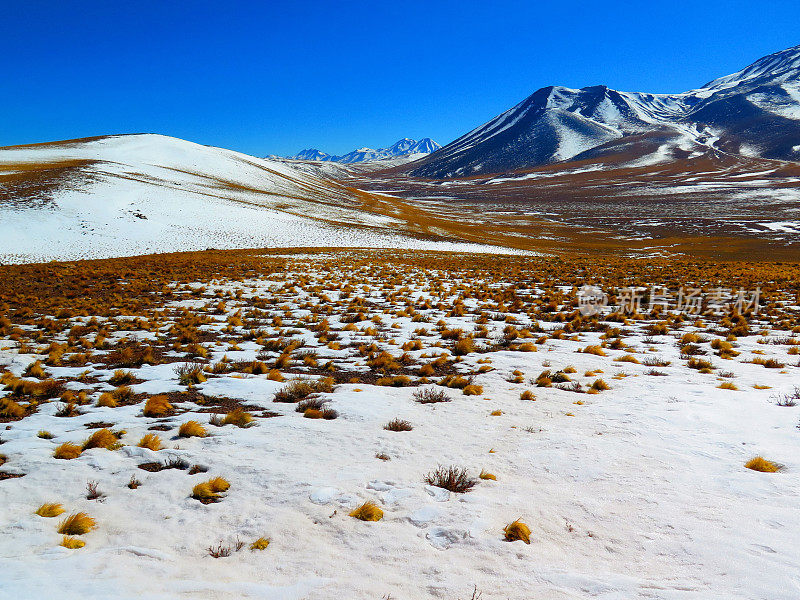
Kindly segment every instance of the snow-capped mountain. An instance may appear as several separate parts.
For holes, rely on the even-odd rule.
[[[430,154],[442,147],[430,138],[424,138],[418,141],[410,138],[403,138],[387,148],[373,149],[366,147],[360,148],[339,156],[331,155],[313,148],[303,150],[297,154],[288,158],[297,160],[314,161],[327,161],[338,162],[347,164],[370,161],[388,159],[416,154]]]
[[[425,177],[442,178],[502,172],[551,163],[601,156],[611,156],[630,161],[658,162],[712,151],[793,161],[800,160],[800,45],[767,56],[738,72],[712,81],[700,88],[679,94],[654,94],[616,91],[605,86],[593,86],[579,89],[551,86],[540,89],[517,105],[444,147],[440,151],[416,164],[411,174]]]

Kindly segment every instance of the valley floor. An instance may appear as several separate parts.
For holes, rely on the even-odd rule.
[[[0,267],[0,382],[0,475],[0,498],[0,598],[76,598],[445,599],[539,599],[788,600],[800,597],[800,431],[798,427],[800,395],[798,265],[560,260],[402,251],[308,250],[212,252],[72,263]],[[626,315],[608,306],[600,316],[581,315],[575,291],[589,281],[618,299],[623,285],[761,289],[761,310],[687,315],[675,307]],[[435,468],[463,467],[476,485],[463,494],[423,481]],[[97,525],[77,538],[86,546],[68,550],[57,530],[65,516],[86,511]],[[231,488],[201,503],[194,487],[219,475]],[[530,528],[530,543],[504,540],[504,528],[518,518]],[[380,521],[361,521],[348,514],[368,500],[384,512]],[[743,466],[758,455],[780,464],[777,472],[758,472]],[[80,450],[91,434],[107,430],[112,444]],[[44,502],[63,504],[64,513],[51,519],[34,514]],[[77,458],[54,458],[64,443],[77,444]],[[420,402],[422,390],[443,392],[447,402]],[[186,421],[197,421],[206,435],[187,436]],[[393,419],[409,422],[408,432],[385,429]],[[87,499],[87,482],[96,482],[102,497]],[[162,446],[143,447],[146,434],[158,435]],[[249,547],[260,537],[270,541],[263,551]],[[231,555],[215,558],[210,551],[227,548]]]

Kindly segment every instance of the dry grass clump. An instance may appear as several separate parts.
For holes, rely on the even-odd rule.
[[[118,387],[111,392],[112,395],[117,402],[129,402],[133,399],[135,395],[133,391],[128,385],[123,385]]]
[[[637,358],[632,355],[628,354],[623,356],[616,359],[615,358],[615,362],[624,362],[636,364],[640,364],[640,362]]]
[[[96,521],[85,512],[80,512],[71,515],[61,522],[57,531],[59,534],[68,535],[82,535],[87,533],[96,527]]]
[[[160,437],[155,434],[150,433],[144,435],[136,446],[146,448],[153,451],[157,451],[162,449],[162,442]]]
[[[208,434],[204,426],[197,421],[193,420],[189,420],[179,427],[178,436],[182,438],[195,437],[206,437]]]
[[[363,504],[349,513],[349,516],[364,521],[370,521],[375,522],[381,520],[383,517],[383,511],[373,502],[368,501]]]
[[[53,454],[54,458],[68,460],[77,458],[82,452],[82,448],[74,443],[66,442],[57,447]]]
[[[86,450],[96,448],[103,448],[109,450],[115,450],[121,447],[121,445],[115,435],[108,429],[104,428],[96,431],[83,443],[83,450]]]
[[[475,396],[483,394],[483,387],[479,385],[475,384],[469,384],[463,388],[462,391],[463,394],[469,396]]]
[[[300,401],[312,394],[317,393],[329,393],[333,391],[335,381],[331,378],[325,378],[317,381],[295,380],[286,385],[277,392],[273,400],[274,402],[291,403]]]
[[[250,545],[250,549],[256,551],[261,551],[267,549],[271,541],[267,538],[261,537],[256,540]]]
[[[21,419],[27,414],[25,408],[12,399],[7,397],[0,398],[0,417],[11,419]]]
[[[411,384],[411,378],[405,375],[394,375],[379,378],[376,382],[376,385],[382,386],[397,387],[403,387],[407,386]]]
[[[520,399],[523,400],[534,400],[536,399],[535,395],[532,391],[528,390],[524,390],[520,395]]]
[[[597,379],[591,384],[590,389],[598,392],[603,391],[609,390],[610,386],[602,379]]]
[[[157,395],[149,398],[146,402],[143,411],[144,416],[149,417],[162,417],[168,414],[173,408],[166,395]]]
[[[323,412],[324,411],[312,408],[309,408],[303,411],[303,417],[311,419],[323,419]]]
[[[183,363],[183,364],[176,366],[173,370],[177,376],[181,385],[191,386],[197,384],[205,382],[206,378],[202,366],[196,363]]]
[[[782,469],[780,464],[768,460],[760,456],[757,456],[746,462],[744,466],[749,469],[760,472],[771,473],[777,472]]]
[[[66,511],[60,503],[44,503],[34,513],[42,517],[49,518],[55,517],[60,515]]]
[[[479,475],[479,478],[483,480],[495,480],[497,479],[495,475],[482,469]]]
[[[449,402],[453,399],[444,392],[445,391],[432,388],[423,388],[417,390],[412,394],[412,398],[415,402],[423,404],[445,402]]]
[[[109,381],[110,385],[118,386],[127,385],[134,382],[135,378],[133,374],[129,371],[121,370],[115,370]]]
[[[206,482],[200,483],[194,486],[192,492],[191,497],[205,503],[217,502],[220,498],[220,493],[228,490],[231,487],[228,481],[221,477],[216,477]]]
[[[734,390],[734,391],[740,389],[732,382],[724,382],[717,386],[717,387],[721,389]]]
[[[413,430],[411,423],[406,420],[402,420],[398,418],[395,418],[387,423],[384,427],[385,430],[396,432],[409,431]]]
[[[79,549],[85,547],[85,542],[77,538],[64,535],[60,544],[60,545],[66,548],[71,549]]]
[[[518,519],[504,527],[504,537],[505,541],[513,542],[514,541],[522,541],[527,544],[530,544],[530,538],[531,530],[527,525]]]
[[[43,439],[53,439],[55,436],[49,431],[45,430],[41,430],[37,433],[37,437]]]
[[[29,377],[34,377],[40,379],[46,378],[45,372],[39,360],[37,360],[27,366],[22,376]]]
[[[471,490],[477,484],[476,480],[468,476],[466,468],[454,466],[448,467],[439,467],[435,470],[427,474],[424,478],[424,482],[430,485],[448,490],[455,493],[465,493]]]
[[[226,414],[220,423],[223,425],[231,424],[241,428],[246,428],[254,424],[254,419],[252,415],[240,408],[238,408]]]
[[[581,352],[584,353],[591,354],[599,356],[606,356],[606,354],[600,345],[590,345],[582,349]]]
[[[98,407],[117,408],[117,401],[113,394],[107,392],[103,392],[98,399],[97,404]]]

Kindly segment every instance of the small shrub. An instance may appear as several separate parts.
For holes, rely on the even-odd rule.
[[[91,500],[99,499],[105,496],[98,488],[98,482],[94,481],[88,481],[87,484],[87,492],[86,499]]]
[[[173,368],[173,370],[177,376],[181,385],[191,386],[197,384],[205,382],[206,378],[202,366],[196,363],[187,362]]]
[[[149,417],[162,417],[168,414],[173,408],[166,395],[157,395],[149,398],[146,402],[143,411],[144,416]]]
[[[54,458],[68,460],[77,458],[82,452],[82,448],[74,443],[66,442],[56,448],[53,454]]]
[[[300,413],[305,413],[308,409],[319,411],[323,409],[327,401],[319,398],[309,398],[298,403],[295,410]]]
[[[178,436],[182,438],[195,437],[206,437],[208,434],[206,429],[198,421],[190,420],[179,426]]]
[[[413,430],[413,426],[407,421],[396,418],[386,424],[384,427],[385,430],[396,432],[409,431]]]
[[[155,434],[150,433],[144,435],[141,439],[137,445],[140,447],[146,448],[153,451],[159,451],[162,447],[162,442],[160,437]]]
[[[68,535],[82,535],[87,533],[96,527],[96,521],[85,512],[80,512],[71,515],[61,522],[57,531],[59,534]]]
[[[530,544],[530,539],[531,529],[525,524],[518,519],[503,528],[505,541],[513,542],[514,541],[522,541],[527,544]]]
[[[339,413],[335,409],[331,408],[324,408],[322,411],[322,418],[325,420],[333,420],[339,417]]]
[[[445,402],[450,402],[452,399],[443,390],[439,390],[432,388],[424,388],[415,391],[412,395],[412,398],[415,402],[423,404]]]
[[[469,491],[476,485],[477,481],[467,475],[467,469],[454,466],[449,467],[440,467],[423,477],[426,484],[442,488],[455,493],[465,493]]]
[[[66,511],[60,503],[44,503],[34,513],[42,517],[49,518],[55,517],[60,515]]]
[[[781,469],[780,465],[774,462],[768,460],[760,456],[758,456],[749,460],[744,466],[749,469],[760,472],[771,473],[777,472]]]
[[[380,521],[383,517],[383,511],[373,502],[368,501],[363,504],[349,513],[349,516],[364,521]]]
[[[136,489],[141,485],[141,481],[138,480],[135,475],[132,475],[127,485],[128,489]]]

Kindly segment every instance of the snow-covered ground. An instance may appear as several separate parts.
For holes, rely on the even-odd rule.
[[[177,439],[177,426],[190,419],[209,422],[200,404],[179,404],[179,414],[162,419],[142,417],[142,403],[111,409],[87,404],[78,417],[57,417],[58,402],[48,403],[0,433],[0,452],[9,458],[2,470],[27,474],[0,482],[0,598],[96,598],[423,599],[467,600],[476,586],[485,599],[794,600],[800,596],[800,500],[799,407],[778,407],[773,399],[800,383],[796,357],[781,331],[737,340],[738,357],[725,360],[712,355],[705,332],[699,341],[716,367],[711,374],[688,368],[675,340],[698,329],[688,324],[665,335],[647,336],[643,323],[625,328],[625,349],[605,348],[606,357],[579,351],[604,342],[600,332],[583,331],[572,339],[549,339],[526,352],[514,347],[464,355],[453,367],[484,389],[472,397],[444,387],[452,402],[423,405],[412,400],[415,388],[346,383],[321,396],[340,416],[335,420],[307,419],[291,405],[271,401],[283,383],[241,371],[219,374],[196,387],[203,394],[242,400],[254,412],[272,410],[280,416],[256,419],[255,427],[209,426],[209,437]],[[374,343],[398,358],[406,341],[419,340],[423,348],[404,351],[414,366],[452,352],[448,342],[438,347],[440,330],[457,328],[476,334],[475,315],[446,316],[457,296],[458,281],[447,282],[444,309],[420,309],[428,323],[392,313],[406,305],[384,299],[405,284],[339,274],[359,288],[367,320],[347,329],[338,308],[327,318],[339,345],[318,342],[303,302],[332,306],[341,297],[325,270],[299,257],[284,281],[310,280],[296,292],[278,280],[217,281],[198,298],[180,295],[168,305],[214,318],[200,329],[211,334],[209,363],[256,360],[262,344],[241,337],[247,330],[226,320],[258,299],[276,300],[266,316],[283,315],[283,325],[260,327],[263,338],[302,339],[321,365],[330,360],[341,370],[367,372],[357,345]],[[59,547],[57,521],[32,514],[42,502],[62,502],[68,512],[86,511],[98,521],[81,550]],[[120,450],[89,449],[73,460],[54,460],[53,449],[65,441],[80,443],[91,433],[86,424],[101,421],[122,433]],[[455,494],[423,483],[424,475],[438,466],[463,465],[474,478],[484,469],[497,477],[481,481],[467,494]],[[132,389],[147,395],[182,390],[171,363],[129,369],[139,381]],[[83,370],[98,383],[69,383],[70,388],[104,392],[113,369],[93,361],[83,367],[46,367],[52,377],[75,377]],[[541,372],[565,370],[584,389],[601,377],[611,388],[593,395],[531,384]],[[204,505],[190,497],[193,485],[219,474],[232,483],[221,502]],[[18,377],[37,356],[19,353],[14,341],[0,341],[0,365]],[[139,463],[163,461],[176,456],[209,469],[196,475],[174,469],[151,473],[136,468]],[[531,544],[503,541],[503,528],[517,518],[531,526]],[[347,514],[368,499],[385,511],[381,522],[361,522]],[[753,472],[742,465],[758,454],[785,465],[779,473]],[[112,346],[123,336],[154,341],[167,335],[169,318],[157,332],[123,331],[108,334]],[[226,558],[210,558],[206,548],[242,540],[246,547]],[[217,303],[215,292],[245,291],[218,315],[203,308]],[[501,340],[507,321],[489,321],[478,345]],[[147,432],[161,435],[167,448],[156,452],[135,446]],[[406,293],[420,301],[437,294],[419,277]],[[413,431],[393,432],[382,429],[393,417],[410,421]],[[86,481],[96,481],[106,496],[100,501],[86,499]],[[771,370],[745,360],[772,357],[789,366]],[[518,331],[534,325],[524,312],[509,312]],[[247,545],[261,536],[271,539],[266,551],[251,551]],[[143,483],[137,490],[125,487],[133,474]],[[654,369],[643,364],[656,356],[665,365]],[[533,401],[519,398],[526,389],[536,393]],[[36,437],[41,429],[53,433],[53,440]],[[733,382],[738,390],[718,388],[723,382]],[[167,425],[167,431],[149,431],[154,424]],[[474,310],[479,301],[467,298],[466,307]],[[259,356],[269,364],[278,353]],[[561,324],[540,323],[549,332]],[[633,355],[639,363],[615,360]]]
[[[388,247],[493,252],[509,250],[487,246],[410,238],[396,219],[361,209],[361,199],[333,180],[281,161],[260,159],[235,152],[157,135],[128,135],[65,143],[2,149],[0,153],[0,193],[4,174],[15,174],[20,166],[55,165],[68,161],[95,161],[79,169],[74,178],[52,192],[51,203],[32,203],[24,196],[0,203],[0,263],[115,257],[150,253],[221,248],[286,247]]]

